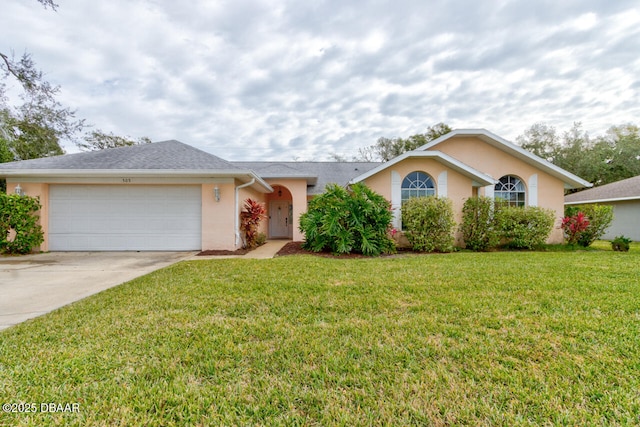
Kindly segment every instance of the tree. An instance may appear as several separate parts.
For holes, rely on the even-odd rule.
[[[41,91],[44,89],[39,87],[44,84],[50,88],[50,87],[42,78],[42,72],[37,69],[30,55],[26,53],[17,61],[12,53],[11,57],[7,54],[0,52],[0,58],[3,62],[0,62],[0,69],[3,69],[6,75],[12,75],[21,83],[25,90],[32,90],[37,89]],[[54,11],[57,9],[58,5],[51,0],[36,0],[46,8],[49,7]]]
[[[128,137],[121,137],[98,130],[87,133],[82,141],[78,141],[77,137],[86,125],[84,120],[77,119],[74,111],[61,105],[56,99],[61,87],[52,85],[43,78],[42,72],[38,69],[30,54],[25,53],[17,60],[14,54],[10,55],[0,52],[0,69],[4,74],[3,78],[13,77],[19,82],[23,90],[22,98],[23,104],[18,107],[9,107],[3,86],[0,82],[0,161],[23,160],[65,154],[60,144],[61,140],[74,141],[82,150],[93,150],[147,143],[152,141],[145,137],[134,140]],[[51,0],[36,0],[42,5],[55,11],[58,5]]]
[[[592,172],[596,167],[591,158],[587,160],[586,153],[591,150],[591,142],[587,133],[582,130],[582,126],[580,122],[575,122],[570,130],[563,133],[563,141],[556,154],[553,163],[560,167],[588,180],[595,175]]]
[[[23,160],[65,154],[60,144],[61,139],[73,140],[75,136],[84,126],[84,120],[76,120],[74,112],[64,107],[52,97],[52,93],[37,91],[28,91],[23,94],[24,104],[16,108],[4,106],[2,116],[2,127],[6,143],[15,160]]]
[[[111,148],[121,147],[151,143],[151,140],[147,137],[142,137],[136,140],[134,140],[129,137],[124,137],[118,136],[112,133],[106,133],[99,129],[87,133],[85,136],[83,141],[76,143],[81,150],[89,151],[93,151]]]
[[[592,139],[582,128],[581,123],[576,122],[569,131],[563,133],[562,138],[557,135],[555,128],[542,123],[536,123],[526,130],[524,134],[518,137],[516,141],[524,148],[552,163],[598,186],[635,176],[640,175],[640,128],[632,124],[613,126],[607,131],[606,135]]]
[[[548,161],[553,162],[559,148],[559,140],[554,127],[541,123],[536,123],[526,130],[524,134],[517,137],[516,142],[523,148]]]
[[[425,143],[432,141],[446,134],[450,133],[453,129],[448,125],[442,122],[441,122],[429,127],[424,135],[425,139],[426,139]]]
[[[7,144],[6,140],[4,140],[1,136],[0,138],[0,163],[2,163],[9,162],[13,160],[13,156]]]
[[[439,123],[433,126],[430,126],[424,134],[419,134],[413,135],[407,138],[394,138],[392,139],[384,137],[379,138],[375,145],[370,146],[360,150],[360,156],[368,160],[372,158],[372,154],[381,160],[386,162],[408,151],[414,150],[427,143],[436,139],[441,136],[451,132],[452,129],[447,125],[443,123]]]
[[[5,110],[0,108],[0,163],[3,163],[13,161],[13,155],[9,147],[9,141],[10,135],[7,129],[8,112]]]
[[[399,155],[403,153],[412,149],[406,144],[406,140],[399,138],[389,139],[391,138],[382,137],[377,140],[375,145],[373,146],[373,150],[381,160],[386,162]]]
[[[60,89],[59,86],[55,86],[44,80],[42,72],[38,70],[30,54],[24,53],[19,59],[0,52],[0,68],[4,73],[4,78],[12,76],[21,84],[23,91],[21,97],[23,104],[18,107],[10,107],[4,91],[4,86],[0,84],[0,132],[5,144],[13,155],[13,160],[21,160],[57,155],[65,153],[59,143],[62,138],[73,140],[75,136],[84,126],[84,120],[77,120],[74,111],[64,107],[55,99]],[[50,7],[55,10],[57,5],[50,0],[38,0],[45,8]]]
[[[625,124],[609,128],[605,136],[598,138],[596,145],[602,153],[603,158],[606,165],[606,174],[602,177],[603,181],[612,182],[635,176],[640,175],[640,128],[632,124]]]

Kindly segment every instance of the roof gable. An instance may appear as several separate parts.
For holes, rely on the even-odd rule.
[[[453,138],[461,136],[475,137],[490,145],[507,153],[559,179],[563,182],[566,189],[574,189],[587,187],[591,187],[592,184],[573,174],[539,157],[517,145],[499,136],[492,133],[485,129],[456,129],[416,149],[416,151],[426,151],[434,149],[440,144]]]
[[[352,179],[350,182],[354,183],[362,181],[408,158],[428,158],[433,159],[465,176],[469,177],[473,182],[474,186],[485,186],[494,184],[498,182],[491,177],[439,151],[421,151],[416,150],[407,152],[401,155],[396,157],[388,162],[380,164],[379,166],[364,173]]]

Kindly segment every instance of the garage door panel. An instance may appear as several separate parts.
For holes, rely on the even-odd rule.
[[[50,250],[197,250],[201,248],[201,191],[199,186],[138,186],[90,185],[50,185],[49,243]]]
[[[92,227],[88,220],[87,221],[87,216],[79,217],[70,215],[65,218],[51,218],[49,225],[49,230],[55,230],[55,233],[65,234],[78,233],[89,233],[92,231]]]

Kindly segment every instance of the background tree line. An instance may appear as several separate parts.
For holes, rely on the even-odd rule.
[[[571,129],[560,134],[553,127],[543,123],[537,123],[533,125],[517,138],[516,142],[524,148],[558,166],[598,186],[640,175],[640,128],[633,124],[623,124],[610,127],[604,135],[592,138],[582,128],[581,123],[577,122]]]
[[[95,150],[151,142],[148,138],[133,139],[129,137],[122,137],[93,128],[83,119],[77,119],[75,111],[62,105],[56,98],[60,90],[59,86],[52,85],[43,78],[43,74],[37,67],[30,54],[25,53],[17,58],[14,53],[0,52],[0,163],[18,160],[24,160],[64,154],[61,141],[72,141],[82,150]],[[55,11],[58,6],[51,0],[36,0],[44,6]]]

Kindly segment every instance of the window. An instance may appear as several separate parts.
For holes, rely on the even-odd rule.
[[[415,171],[408,174],[404,179],[401,186],[401,202],[403,203],[411,198],[427,196],[436,196],[435,184],[432,178],[424,172]]]
[[[494,197],[497,201],[499,199],[505,201],[510,206],[516,206],[523,207],[525,206],[526,196],[525,186],[521,180],[515,176],[507,175],[508,176],[503,176],[495,186],[494,193]]]

